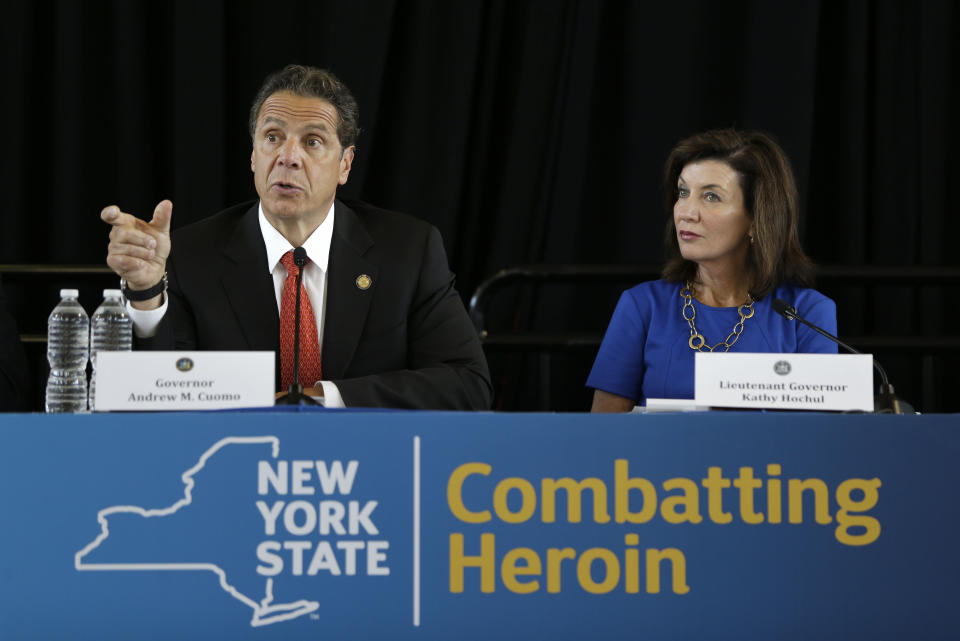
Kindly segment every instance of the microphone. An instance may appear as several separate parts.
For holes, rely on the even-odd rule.
[[[875,358],[872,363],[880,376],[881,382],[878,394],[875,398],[875,413],[886,413],[901,414],[914,412],[914,408],[909,404],[896,396],[884,370]],[[811,323],[799,315],[796,308],[779,298],[772,300],[772,306],[775,311],[789,320],[796,320],[837,344],[849,352],[855,354],[862,354],[862,353],[821,328]]]
[[[288,394],[274,402],[279,405],[296,405],[300,404],[313,405],[320,405],[317,401],[308,395],[303,394],[303,387],[299,380],[300,342],[301,287],[304,267],[308,261],[306,250],[301,247],[296,247],[293,252],[293,259],[298,268],[296,287],[294,351],[293,358],[293,378],[288,390]]]

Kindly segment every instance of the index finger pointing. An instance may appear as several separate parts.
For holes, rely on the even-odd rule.
[[[101,213],[101,219],[105,222],[114,227],[123,226],[137,226],[138,219],[130,214],[124,213],[114,204],[103,209]]]

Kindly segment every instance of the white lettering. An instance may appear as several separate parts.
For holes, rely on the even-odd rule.
[[[289,573],[298,576],[304,575],[304,560],[306,554],[312,552],[306,574],[313,577],[324,570],[334,576],[345,574],[351,576],[363,571],[358,556],[366,548],[366,573],[370,576],[389,576],[390,570],[386,564],[389,541],[340,541],[335,544],[340,553],[336,552],[330,542],[323,540],[317,541],[314,549],[313,542],[305,540],[279,542],[275,541],[264,541],[258,545],[257,556],[262,563],[257,566],[257,572],[264,576],[275,576],[284,570],[284,556],[280,550],[289,550]]]
[[[284,525],[288,532],[296,536],[303,536],[312,532],[317,524],[317,512],[312,503],[303,500],[299,500],[289,503],[284,511]],[[303,513],[305,517],[303,523],[298,525],[296,519],[298,511]]]
[[[261,514],[264,519],[264,530],[266,535],[274,535],[276,531],[276,521],[284,505],[284,501],[275,501],[272,508],[267,508],[265,501],[257,501],[256,505]]]
[[[329,495],[334,493],[336,487],[340,494],[347,495],[351,493],[352,487],[356,474],[359,462],[355,460],[348,461],[346,473],[345,474],[341,461],[337,460],[332,463],[329,469],[324,461],[316,461],[317,474],[323,493]]]
[[[367,574],[371,576],[384,576],[389,575],[389,567],[378,565],[382,561],[386,561],[386,555],[385,551],[389,548],[389,541],[369,541],[367,551]]]
[[[340,575],[341,573],[339,566],[330,544],[326,541],[319,541],[309,568],[307,573],[312,576],[317,574],[321,570],[327,570],[333,575]]]
[[[350,534],[354,535],[359,533],[359,528],[361,525],[368,534],[379,534],[379,531],[370,519],[369,516],[378,505],[377,501],[368,501],[364,504],[363,511],[359,510],[359,501],[349,501],[348,529]]]
[[[256,570],[258,574],[265,576],[275,576],[283,569],[283,559],[274,553],[281,550],[281,546],[279,542],[271,541],[264,541],[257,546],[257,557],[260,561],[271,564],[267,567],[258,564]]]
[[[364,548],[364,541],[341,541],[336,544],[337,548],[345,551],[345,574],[351,576],[356,574],[356,552]]]
[[[320,515],[319,522],[319,533],[322,535],[328,535],[332,526],[336,534],[343,535],[347,533],[342,523],[346,511],[342,503],[337,501],[321,501],[319,504]]]
[[[292,550],[292,566],[291,570],[294,575],[299,576],[303,574],[303,553],[311,548],[311,541],[285,541],[283,544],[284,549]]]
[[[280,495],[287,494],[287,461],[277,461],[277,467],[275,471],[271,466],[271,462],[261,460],[258,464],[258,494],[263,495],[268,494],[268,484],[273,487],[273,491]]]
[[[304,482],[309,482],[310,478],[310,471],[313,467],[313,462],[306,460],[296,460],[292,462],[292,493],[299,495],[312,495],[315,491],[313,487],[309,486],[304,487]]]

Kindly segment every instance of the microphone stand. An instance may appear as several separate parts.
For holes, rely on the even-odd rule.
[[[303,269],[307,261],[306,251],[301,247],[294,249],[294,261],[298,268],[298,272],[296,285],[295,322],[293,373],[293,378],[286,395],[276,400],[274,405],[320,405],[315,399],[303,393],[303,387],[299,380],[300,342],[300,325],[301,291]]]
[[[883,367],[873,358],[873,365],[879,374],[881,381],[878,393],[875,397],[875,413],[888,413],[897,414],[914,413],[914,409],[911,405],[897,396],[892,385],[889,381]],[[775,299],[773,303],[773,309],[789,320],[796,320],[842,347],[849,352],[858,355],[862,353],[819,327],[809,322],[798,314],[795,308],[781,299]]]

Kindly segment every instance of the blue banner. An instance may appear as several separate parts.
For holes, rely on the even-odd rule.
[[[960,550],[957,545],[960,437],[958,417],[719,412],[676,415],[479,414],[404,412],[270,412],[64,416],[0,415],[3,534],[0,556],[0,638],[5,639],[585,639],[955,639],[960,626]]]

